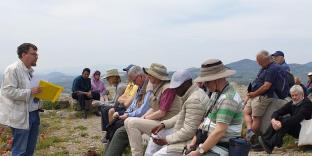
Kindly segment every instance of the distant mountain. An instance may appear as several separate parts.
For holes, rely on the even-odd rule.
[[[250,82],[254,80],[260,68],[256,61],[248,59],[244,59],[239,61],[228,64],[226,64],[226,67],[231,69],[236,70],[236,74],[229,78],[230,81],[234,81],[240,83],[238,84],[242,84],[246,85]],[[290,64],[291,74],[292,72],[294,76],[298,76],[301,79],[303,84],[306,84],[307,80],[307,73],[311,71],[312,71],[312,62],[305,64]],[[192,72],[193,78],[197,76],[199,72],[199,68],[190,68],[191,74]]]
[[[248,59],[244,59],[239,61],[228,64],[226,64],[226,67],[231,69],[236,70],[237,73],[233,76],[229,78],[230,81],[234,81],[240,84],[242,84],[246,85],[253,80],[256,76],[256,75],[260,68],[256,61]],[[64,87],[65,88],[65,92],[71,92],[71,89],[73,80],[77,75],[74,76],[65,74],[60,72],[50,72],[52,73],[44,74],[39,74],[36,76],[40,79],[47,80],[47,81],[55,83]],[[310,63],[302,64],[289,64],[290,66],[291,72],[296,76],[300,77],[300,80],[301,78],[303,84],[306,84],[307,80],[307,74],[308,72],[312,72],[312,62],[308,62]],[[192,78],[196,78],[199,72],[199,68],[190,68],[188,69],[192,74]],[[125,74],[124,73],[120,73],[122,81],[125,82],[127,78]],[[170,77],[173,73],[173,71],[172,71],[169,73]],[[2,80],[3,75],[2,77],[1,72],[0,76],[0,80]]]

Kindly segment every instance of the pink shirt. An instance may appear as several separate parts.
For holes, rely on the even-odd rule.
[[[168,112],[166,111],[169,111],[175,98],[176,94],[174,90],[169,88],[167,89],[163,92],[163,93],[160,98],[160,110]]]
[[[106,89],[104,83],[100,80],[96,80],[93,78],[92,77],[91,84],[92,92],[96,92],[100,93],[101,96],[104,94]]]

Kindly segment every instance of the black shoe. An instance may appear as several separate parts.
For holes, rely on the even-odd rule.
[[[256,144],[251,144],[251,150],[256,152],[263,151],[264,151],[264,148],[258,143],[254,143]]]
[[[101,116],[101,113],[98,111],[97,111],[93,113],[97,116]]]
[[[260,137],[259,135],[258,140],[260,144],[268,154],[271,154],[273,150],[274,147],[271,147],[265,143],[265,142],[261,136]]]

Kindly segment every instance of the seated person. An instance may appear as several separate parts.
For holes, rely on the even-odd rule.
[[[145,156],[158,156],[167,155],[178,156],[182,155],[183,150],[188,141],[191,140],[197,129],[205,112],[207,105],[209,99],[205,92],[196,85],[192,83],[192,78],[190,73],[186,69],[181,71],[176,71],[173,75],[170,84],[170,88],[174,90],[177,96],[181,97],[182,101],[182,106],[181,110],[178,114],[171,118],[163,121],[157,126],[153,128],[151,132],[153,133],[151,138],[146,149]],[[134,156],[139,156],[139,154],[135,154]],[[156,137],[153,135],[157,135]]]
[[[230,138],[240,136],[242,125],[242,112],[243,106],[242,101],[239,95],[232,85],[230,85],[226,78],[234,74],[236,72],[225,68],[225,67],[221,61],[216,59],[210,59],[201,64],[201,72],[198,77],[193,81],[198,82],[202,82],[209,92],[214,92],[211,97],[206,104],[208,107],[205,115],[204,116],[204,120],[199,127],[196,134],[190,144],[187,146],[188,156],[209,155],[228,155],[229,141]],[[172,139],[170,135],[165,138]]]
[[[108,111],[109,109],[114,107],[117,111],[122,111],[123,113],[126,109],[116,100],[124,93],[125,89],[125,85],[122,83],[117,69],[112,69],[107,71],[106,78],[109,84],[108,83],[107,89],[105,95],[104,101],[96,101],[92,102],[92,105],[99,105],[100,107],[101,113],[102,119],[101,117],[102,125],[102,131],[106,131],[106,127],[108,126]]]
[[[306,75],[308,76],[308,80],[306,85],[307,91],[308,98],[309,96],[311,99],[312,95],[312,72],[310,72]]]
[[[114,115],[114,120],[108,124],[107,129],[106,139],[110,141],[111,140],[113,136],[115,131],[119,128],[124,125],[124,120],[129,117],[139,117],[143,115],[149,108],[149,99],[152,92],[151,91],[146,91],[147,86],[148,82],[147,76],[144,73],[141,67],[137,66],[133,66],[128,73],[129,79],[134,81],[134,82],[139,88],[131,104],[127,109],[126,111],[119,111],[114,112],[113,117]],[[111,107],[110,112],[115,110],[116,109]]]
[[[118,102],[122,104],[126,107],[128,107],[132,101],[137,91],[138,87],[138,86],[134,84],[135,83],[131,81],[131,78],[130,80],[128,76],[128,78],[129,81],[125,91],[118,99]],[[131,64],[129,66],[123,69],[127,74],[128,75],[128,71],[131,70],[129,69],[135,65]]]
[[[141,138],[142,134],[150,134],[152,128],[160,124],[162,120],[169,119],[179,113],[181,109],[182,99],[176,95],[174,89],[169,88],[170,81],[169,75],[165,66],[161,64],[156,63],[152,63],[149,68],[143,68],[143,70],[147,76],[149,80],[149,85],[148,90],[153,90],[153,94],[151,95],[150,102],[150,107],[148,111],[140,118],[136,118],[130,117],[125,120],[125,128],[127,132],[123,131],[129,136],[124,138],[127,142],[129,139],[129,143],[131,147],[132,156],[144,155],[144,149],[142,137]],[[120,152],[121,152],[125,149],[119,152],[115,152],[114,155],[121,155]],[[108,155],[113,153],[108,152],[107,151]],[[137,77],[138,80],[141,77]]]
[[[266,152],[270,154],[273,150],[275,146],[281,147],[283,143],[283,138],[286,133],[298,139],[301,127],[300,122],[305,119],[307,120],[311,118],[312,110],[312,102],[304,96],[303,88],[299,85],[294,85],[290,90],[292,101],[289,102],[281,108],[273,113],[272,116],[271,125],[263,135],[258,137],[259,142]],[[309,137],[311,136],[306,136]]]
[[[104,95],[106,90],[104,83],[100,79],[101,74],[100,71],[95,71],[91,80],[91,90],[93,95],[93,99],[96,100],[100,100],[101,98],[104,99]],[[96,113],[97,117],[98,116],[100,115],[99,111],[100,112],[99,106],[97,106],[98,110]]]
[[[96,100],[100,100],[101,98],[104,99],[104,97],[106,90],[103,80],[102,82],[100,79],[101,74],[100,71],[95,71],[91,80],[91,87],[92,93],[93,91],[96,96],[92,99]]]
[[[127,86],[124,92],[117,100],[120,105],[125,108],[128,108],[130,105],[134,97],[138,90],[138,86],[134,84],[130,78],[129,79],[129,75],[128,71],[135,65],[133,65],[132,64],[127,67],[123,69],[123,70],[127,72],[128,78],[129,81]],[[109,119],[109,123],[111,123],[113,119],[113,114],[116,112],[115,107],[109,109],[108,117]],[[133,70],[132,73],[137,71],[138,71],[140,67],[137,66],[134,72]],[[130,74],[132,75],[134,74]]]
[[[122,82],[121,84],[121,80],[117,69],[110,69],[112,70],[108,70],[105,78],[108,82],[108,84],[104,99],[105,102],[104,105],[118,105],[117,100],[124,92],[125,86]]]
[[[80,106],[81,111],[82,110],[84,114],[83,115],[84,118],[87,118],[87,113],[88,109],[86,107],[86,100],[94,99],[92,98],[97,96],[92,92],[91,91],[91,81],[89,77],[90,73],[90,69],[88,68],[84,68],[86,69],[83,69],[82,75],[79,76],[74,79],[72,87],[72,98],[77,99]]]
[[[300,78],[296,76],[297,77],[294,77],[295,84],[298,85],[300,85],[303,89],[305,98],[307,95],[307,89],[301,82]]]

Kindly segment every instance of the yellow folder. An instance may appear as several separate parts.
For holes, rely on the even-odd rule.
[[[45,100],[49,101],[54,102],[57,100],[64,89],[63,87],[46,81],[41,80],[39,81],[39,85],[41,88],[41,93],[37,94],[34,94],[34,97],[39,98],[41,100]]]

